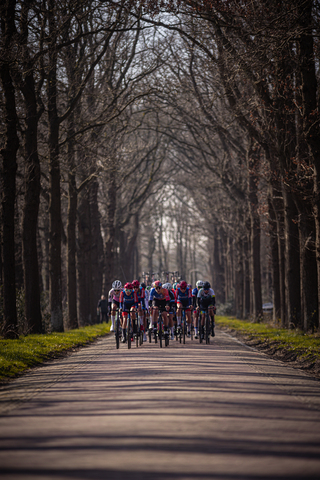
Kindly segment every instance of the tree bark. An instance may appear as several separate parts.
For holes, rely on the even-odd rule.
[[[54,0],[48,0],[48,7],[49,39],[48,45],[49,47],[49,60],[47,85],[48,105],[49,137],[48,135],[49,157],[49,187],[50,191],[49,210],[49,237],[50,241],[49,248],[50,291],[50,299],[51,321],[52,331],[64,331],[62,308],[61,261],[61,234],[62,230],[61,213],[60,176],[59,149],[59,121],[57,109],[57,58],[56,41],[55,4]]]
[[[37,241],[38,219],[40,200],[40,191],[41,187],[40,178],[40,165],[38,153],[38,124],[40,116],[37,110],[37,103],[33,68],[29,59],[29,55],[27,42],[28,38],[28,5],[23,5],[21,16],[21,23],[22,27],[24,52],[23,57],[24,75],[24,79],[21,84],[21,89],[25,100],[26,116],[25,121],[26,125],[24,150],[25,166],[25,195],[22,222],[22,249],[24,280],[25,304],[25,316],[30,333],[42,333],[42,319],[40,303],[40,282]]]
[[[76,259],[76,222],[77,212],[78,196],[76,182],[76,176],[75,155],[74,142],[72,137],[74,133],[74,116],[72,112],[68,119],[68,135],[71,139],[68,143],[67,159],[68,161],[68,199],[67,222],[67,297],[68,319],[68,326],[70,329],[74,329],[78,328],[77,301],[77,282]]]
[[[1,150],[2,162],[1,188],[2,224],[2,247],[3,305],[4,334],[5,338],[18,338],[16,299],[15,270],[15,224],[16,177],[17,165],[16,157],[19,146],[19,141],[17,133],[17,118],[15,97],[15,93],[10,70],[11,60],[10,55],[15,29],[14,23],[16,2],[13,0],[7,0],[2,7],[1,27],[3,38],[2,57],[0,67],[0,73],[4,99],[5,127],[5,141],[4,146]]]
[[[258,199],[258,184],[259,182],[258,169],[260,150],[257,145],[252,145],[248,151],[248,193],[250,222],[250,243],[251,251],[250,260],[251,270],[250,275],[251,281],[252,303],[251,313],[252,313],[254,320],[259,321],[263,316],[262,307],[261,278],[260,245],[260,237],[261,233],[260,222],[260,217],[258,211],[259,202]]]

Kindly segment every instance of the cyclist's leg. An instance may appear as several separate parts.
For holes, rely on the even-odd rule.
[[[126,341],[126,335],[127,323],[127,319],[128,313],[124,311],[125,312],[122,312],[122,331],[122,343],[125,343]]]
[[[177,328],[180,329],[181,327],[182,310],[182,305],[181,303],[177,303],[177,309],[176,313],[177,323]]]
[[[215,336],[214,327],[215,327],[214,316],[214,306],[210,306],[208,310],[209,311],[209,315],[211,320],[211,336]]]
[[[118,307],[120,306],[115,303],[112,303],[111,306],[111,325],[110,330],[111,332],[114,331],[115,325],[116,312]]]
[[[191,311],[190,309],[186,309],[186,315],[188,326],[187,325],[188,332],[188,336],[190,335],[191,331],[191,326],[192,322]]]
[[[193,322],[195,334],[195,338],[198,338],[198,322],[199,312],[196,308],[193,312]]]
[[[138,317],[138,325],[140,329],[142,328],[143,330],[144,324],[144,314],[141,304],[139,304],[138,307],[138,313],[137,311]]]
[[[174,335],[173,318],[173,312],[171,309],[168,315],[169,317],[169,327],[171,334],[171,338],[172,340],[174,339]]]

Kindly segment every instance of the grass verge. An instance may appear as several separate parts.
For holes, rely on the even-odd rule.
[[[263,350],[267,353],[274,355],[282,360],[295,362],[299,363],[300,367],[311,370],[315,373],[320,373],[320,333],[313,334],[305,333],[299,330],[290,330],[277,328],[265,323],[252,323],[248,321],[244,321],[229,317],[224,317],[216,316],[216,323],[221,329],[242,337],[246,342]]]
[[[84,345],[109,332],[110,325],[105,323],[96,325],[89,326],[61,333],[57,333],[21,336],[18,340],[6,340],[0,339],[0,382],[4,380],[22,373],[27,369],[43,362],[63,352],[79,346]]]

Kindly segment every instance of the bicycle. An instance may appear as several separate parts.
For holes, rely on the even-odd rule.
[[[183,340],[183,344],[185,344],[185,340],[187,332],[187,326],[186,309],[187,307],[182,307],[181,310],[182,310],[182,314],[181,321],[180,330],[178,333],[180,344]]]
[[[206,344],[210,344],[210,323],[211,325],[209,313],[208,309],[206,310],[205,323],[205,336]]]
[[[158,320],[159,328],[159,336],[160,348],[162,348],[162,341],[164,338],[164,343],[167,348],[169,345],[169,335],[168,326],[165,331],[164,328],[163,320],[162,315],[162,311],[161,313],[159,309],[159,322]]]
[[[127,322],[127,337],[128,349],[131,349],[132,330],[131,317],[130,310],[128,313]]]
[[[141,346],[143,342],[143,333],[140,327],[139,321],[137,315],[135,319],[133,322],[133,338],[135,339],[136,343],[136,347]]]
[[[120,316],[121,312],[118,308],[117,311],[116,321],[115,330],[115,334],[116,344],[116,348],[119,349],[120,343],[121,332],[120,329]]]

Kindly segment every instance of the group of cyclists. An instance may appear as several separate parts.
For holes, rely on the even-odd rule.
[[[121,312],[120,320],[121,326],[121,342],[126,343],[128,334],[127,329],[129,313],[133,322],[138,325],[143,333],[143,341],[147,339],[146,334],[150,331],[155,333],[158,327],[159,312],[161,316],[165,335],[174,339],[175,334],[180,334],[182,318],[184,312],[187,326],[187,337],[194,333],[195,338],[204,338],[205,315],[209,313],[211,336],[215,336],[214,328],[215,302],[215,294],[208,281],[197,280],[195,289],[184,280],[172,285],[170,282],[162,284],[158,279],[150,286],[135,280],[122,286],[121,280],[115,280],[108,295],[109,313],[111,317],[111,332],[115,331],[115,327],[117,311]]]

